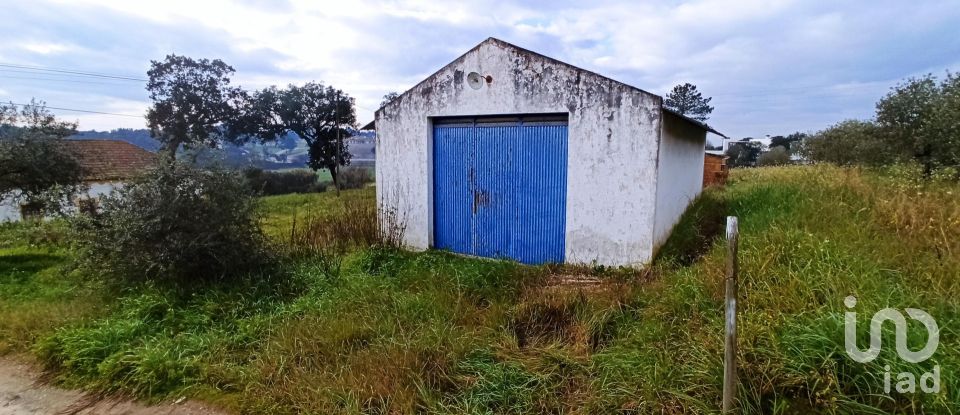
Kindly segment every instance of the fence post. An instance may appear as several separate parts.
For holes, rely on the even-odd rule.
[[[738,286],[737,282],[738,266],[738,240],[739,236],[737,216],[728,216],[726,226],[727,254],[725,288],[725,336],[724,359],[724,377],[722,407],[722,413],[727,414],[732,413],[737,390],[737,371],[736,366],[737,344],[737,308]]]

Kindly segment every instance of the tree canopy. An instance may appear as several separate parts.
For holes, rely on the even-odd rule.
[[[762,145],[747,138],[737,142],[733,142],[729,143],[728,149],[725,154],[729,157],[728,164],[731,167],[750,167],[756,165],[757,159],[761,153]]]
[[[787,149],[782,146],[773,146],[766,152],[761,154],[757,157],[756,164],[759,166],[769,166],[784,165],[790,163],[790,155]]]
[[[383,107],[395,99],[399,97],[399,93],[398,93],[394,91],[386,94],[382,97],[382,100],[379,106],[381,108]]]
[[[807,134],[796,132],[786,136],[780,136],[780,135],[771,137],[770,148],[778,147],[782,147],[789,152],[793,152],[798,149],[799,145],[807,136]]]
[[[63,139],[75,132],[77,123],[58,120],[46,107],[44,102],[33,100],[28,105],[0,104],[0,200],[10,200],[32,206],[43,213],[59,212],[82,188],[83,169],[76,156],[62,143]]]
[[[675,86],[666,96],[664,106],[690,118],[703,122],[707,121],[714,108],[708,104],[713,99],[710,97],[704,98],[695,85],[688,83]]]
[[[877,125],[871,121],[851,120],[845,120],[815,134],[804,141],[802,154],[810,160],[834,163],[840,165],[851,165],[855,164],[874,165],[887,164],[895,160],[896,156],[885,141],[880,139],[881,133]]]
[[[881,165],[910,160],[922,166],[924,176],[929,177],[935,169],[944,168],[960,169],[960,76],[950,73],[941,81],[931,75],[909,79],[897,85],[876,104],[876,121],[846,120],[817,133],[803,141],[803,154],[811,160],[845,164]]]
[[[343,139],[350,137],[350,130],[356,125],[356,115],[353,99],[341,90],[315,82],[309,82],[302,86],[292,85],[282,90],[272,86],[249,95],[236,128],[234,134],[247,134],[263,141],[272,141],[289,132],[294,133],[306,142],[309,148],[309,159],[308,166],[315,170],[324,169],[329,170],[335,186],[339,191],[340,185],[338,175],[339,167],[350,164],[351,156]]]
[[[239,144],[255,139],[264,142],[282,141],[290,148],[289,134],[294,133],[309,145],[309,166],[315,170],[328,169],[339,191],[338,172],[340,166],[348,165],[351,157],[344,142],[357,123],[353,100],[341,90],[310,81],[302,86],[291,85],[282,90],[274,86],[251,92],[232,86],[229,80],[235,69],[220,60],[197,59],[169,54],[164,61],[152,61],[147,88],[154,103],[148,112],[147,119],[152,135],[162,143],[163,149],[172,160],[180,147],[189,148],[201,146],[214,147],[225,141]]]
[[[930,74],[920,78],[911,78],[896,86],[883,98],[877,104],[876,121],[885,137],[892,148],[905,156],[913,159],[922,165],[926,176],[936,167],[960,167],[960,75],[949,73],[941,82]]]
[[[244,94],[242,90],[230,85],[230,77],[234,72],[233,68],[220,60],[197,59],[170,54],[162,61],[151,61],[151,67],[147,73],[149,80],[146,88],[153,103],[146,116],[147,122],[153,136],[163,143],[163,149],[172,159],[179,147],[214,146],[222,139],[225,125],[238,118],[237,102],[242,100]]]

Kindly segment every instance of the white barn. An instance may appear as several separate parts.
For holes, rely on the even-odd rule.
[[[405,244],[412,249],[447,249],[467,255],[510,258],[526,263],[556,262],[635,266],[649,263],[685,210],[702,189],[704,154],[707,126],[664,109],[662,97],[490,37],[376,112],[377,150],[376,192],[382,221],[403,223]]]

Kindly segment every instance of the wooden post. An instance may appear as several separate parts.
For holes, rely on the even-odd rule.
[[[336,196],[340,197],[340,186],[339,181],[335,179],[336,174],[340,172],[340,165],[343,159],[341,150],[342,146],[341,132],[339,123],[340,121],[340,90],[336,90],[335,113],[335,124],[337,135],[336,152],[334,156],[334,170],[331,170],[331,173],[336,190]]]
[[[732,413],[737,390],[737,371],[736,366],[737,344],[737,305],[738,289],[737,285],[738,261],[738,222],[736,216],[728,216],[726,229],[727,247],[727,254],[725,288],[725,337],[724,360],[724,376],[722,410],[725,414]]]

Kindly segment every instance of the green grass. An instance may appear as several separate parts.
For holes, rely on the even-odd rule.
[[[717,413],[722,377],[724,249],[717,235],[726,214],[739,216],[741,227],[740,405],[744,413],[960,413],[960,344],[955,327],[960,309],[960,186],[950,182],[920,183],[909,170],[863,171],[822,166],[737,170],[726,190],[711,190],[696,202],[650,269],[640,272],[572,267],[526,267],[507,262],[466,258],[442,252],[413,253],[372,246],[348,251],[338,272],[328,261],[307,257],[289,261],[281,272],[182,296],[149,286],[131,289],[106,301],[88,276],[75,275],[69,268],[70,252],[55,226],[7,225],[1,229],[0,256],[0,344],[13,351],[31,350],[68,385],[131,394],[151,399],[188,395],[210,400],[245,413]],[[843,343],[844,296],[857,295],[861,331],[865,332],[870,314],[884,307],[924,309],[936,318],[941,328],[940,346],[932,360],[914,365],[900,361],[893,349],[892,329],[885,333],[884,353],[868,365],[847,358]],[[373,204],[373,189],[344,192],[340,201],[331,193],[264,198],[264,227],[280,244],[287,243],[294,219],[343,214],[345,203]],[[944,389],[939,395],[883,393],[883,365],[920,374],[938,363]],[[601,285],[582,289],[547,285],[552,275],[585,272],[601,277]],[[911,324],[910,345],[917,350],[926,338],[921,326]],[[31,315],[31,323],[15,327],[21,315]]]
[[[316,174],[319,182],[332,182],[332,176],[329,170],[325,169],[316,170]],[[287,171],[296,171],[301,170],[306,171],[310,171],[310,169],[304,168],[292,168],[288,169],[280,169],[276,171],[286,172]],[[359,168],[364,168],[369,169],[371,173],[375,173],[375,170],[373,168],[364,166]],[[347,167],[350,168],[355,168],[353,167]]]
[[[341,197],[337,198],[334,192],[299,194],[293,194],[263,197],[261,206],[263,218],[262,222],[264,230],[268,235],[279,240],[289,239],[289,234],[295,220],[301,222],[307,219],[340,214],[344,211],[343,204],[375,204],[375,189],[371,187],[361,189],[341,191]]]
[[[102,302],[94,292],[95,288],[92,284],[70,276],[70,255],[65,242],[65,230],[60,222],[40,223],[0,224],[0,355],[25,352],[40,338],[61,326],[97,314],[101,310]]]

